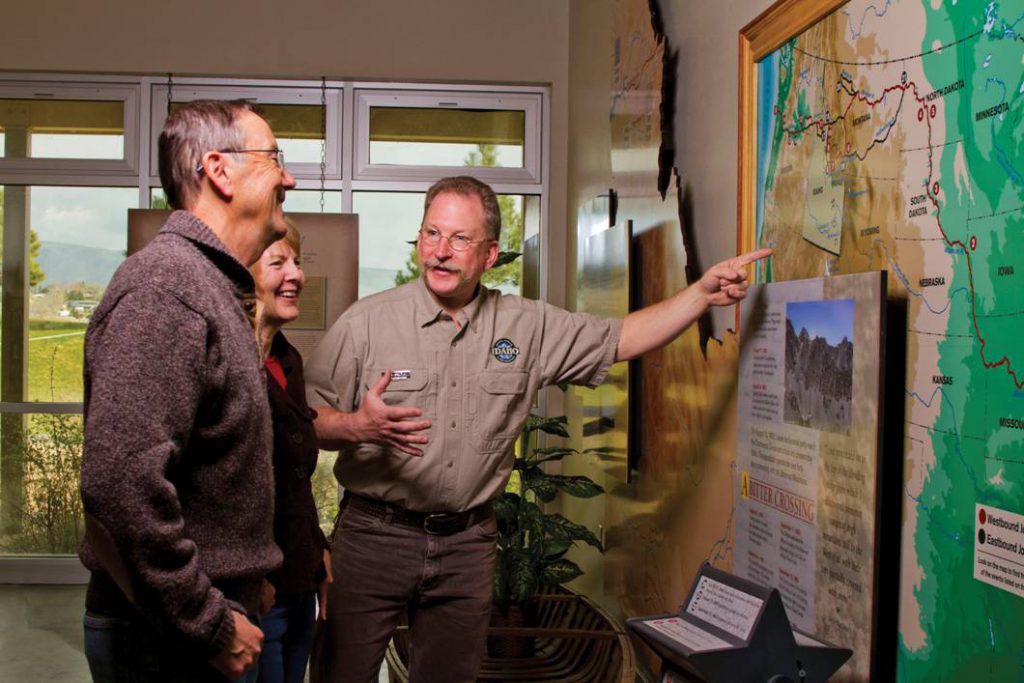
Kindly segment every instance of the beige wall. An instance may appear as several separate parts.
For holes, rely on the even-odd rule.
[[[721,0],[711,3],[688,0],[659,0],[670,50],[678,52],[677,88],[673,126],[680,183],[686,200],[683,212],[691,232],[697,257],[703,269],[736,253],[737,118],[738,31],[771,3],[767,0]],[[615,0],[572,0],[569,23],[569,69],[567,223],[574,226],[577,207],[614,185],[611,172],[608,115],[611,80],[612,14]],[[621,584],[622,569],[615,566],[614,554],[625,548],[633,559],[643,562],[634,542],[619,538],[611,541],[612,551],[603,558],[587,549],[573,554],[586,572],[573,586],[603,602],[613,613],[643,603],[656,610],[676,607],[689,582],[682,568],[704,558],[670,557],[690,546],[675,539],[671,533],[686,534],[686,520],[665,519],[658,522],[664,535],[668,558],[658,580],[642,588],[633,578]],[[593,528],[602,523],[611,535],[620,524],[614,521],[638,510],[643,487],[673,491],[675,485],[669,476],[643,471],[636,487],[623,486],[605,476],[600,468],[576,460],[563,463],[567,473],[589,475],[616,492],[607,495],[607,511],[588,501],[563,500],[563,510],[569,518]],[[735,351],[734,343],[715,355],[718,365],[701,360],[698,353],[677,349],[676,359],[696,357],[686,368],[692,391],[705,390]],[[669,430],[655,439],[655,448],[675,463],[686,463],[697,456],[679,445],[687,442]],[[568,236],[569,301],[574,301],[576,230]],[[722,338],[726,329],[734,326],[734,312],[723,308],[715,319],[715,335]],[[563,403],[571,425],[579,425],[577,399],[570,394]],[[631,592],[653,590],[658,597],[672,596],[677,602],[658,605]],[[681,515],[702,514],[684,488],[676,497],[691,507]],[[727,476],[715,480],[724,498],[730,495]],[[693,373],[709,375],[701,380]]]
[[[683,191],[690,194],[692,213],[688,213],[698,259],[703,269],[736,253],[738,77],[738,34],[742,28],[772,4],[772,0],[717,0],[713,2],[695,2],[691,0],[657,0],[662,10],[666,33],[671,47],[679,53],[675,120],[676,162]],[[715,311],[715,336],[721,336],[723,329],[735,327],[733,311],[720,309]]]
[[[551,0],[443,0],[298,0],[288,3],[253,0],[242,3],[195,0],[155,3],[134,0],[96,0],[88,3],[65,0],[10,1],[5,4],[0,23],[0,67],[11,70],[96,73],[180,74],[237,77],[366,79],[551,85],[549,204],[552,258],[548,268],[555,301],[563,300],[564,282],[566,190],[568,43],[568,3]]]

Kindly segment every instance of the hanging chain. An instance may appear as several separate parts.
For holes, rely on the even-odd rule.
[[[324,213],[324,197],[327,181],[327,75],[321,78],[321,213]]]
[[[172,74],[169,72],[167,75],[167,92],[166,113],[169,118],[171,113],[172,99],[172,91],[173,87]]]

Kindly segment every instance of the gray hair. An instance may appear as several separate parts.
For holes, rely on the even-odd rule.
[[[454,176],[440,179],[427,190],[424,207],[424,217],[435,196],[444,193],[453,193],[469,197],[475,196],[480,199],[484,213],[486,238],[490,240],[499,241],[502,221],[500,211],[494,191],[490,186],[471,176]]]
[[[254,104],[244,100],[196,100],[183,105],[168,117],[158,141],[158,159],[160,178],[169,203],[174,208],[191,209],[199,197],[201,182],[199,168],[204,154],[210,151],[243,148],[245,143],[244,133],[235,124],[242,112],[249,111],[260,114]]]

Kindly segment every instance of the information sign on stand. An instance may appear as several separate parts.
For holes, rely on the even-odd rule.
[[[851,650],[834,646],[791,628],[778,590],[727,573],[705,564],[698,575],[680,612],[627,619],[627,625],[664,659],[659,683],[672,683],[696,679],[712,683],[787,683],[824,683],[852,654]]]

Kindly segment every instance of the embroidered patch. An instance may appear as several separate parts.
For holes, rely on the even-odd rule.
[[[411,379],[412,375],[412,370],[393,370],[390,374],[390,381],[401,381]]]
[[[499,361],[505,363],[512,363],[520,353],[520,349],[510,340],[506,338],[502,338],[495,342],[492,348],[492,355]]]

